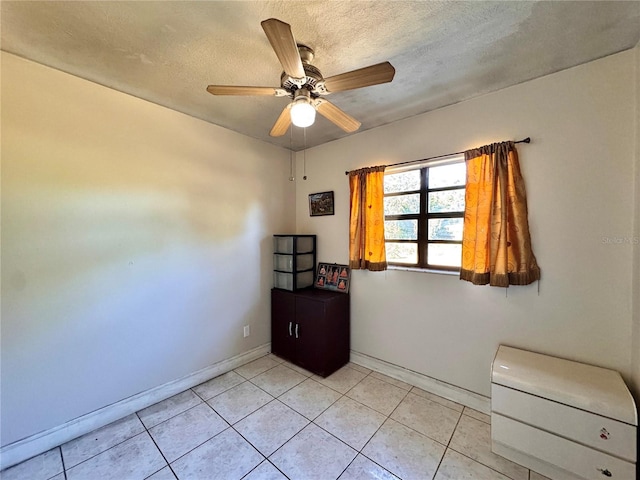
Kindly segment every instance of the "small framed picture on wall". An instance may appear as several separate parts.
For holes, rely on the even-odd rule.
[[[330,290],[348,293],[350,284],[350,268],[346,265],[323,263],[318,264],[316,279],[314,284],[315,288]]]
[[[309,195],[309,208],[310,216],[315,216],[334,215],[334,191],[327,191],[329,192],[314,193]]]

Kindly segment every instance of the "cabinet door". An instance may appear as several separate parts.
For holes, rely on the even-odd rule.
[[[295,295],[289,292],[277,289],[273,289],[271,299],[271,313],[272,343],[271,348],[273,353],[288,360],[295,361],[295,340],[294,331],[296,322],[295,319]]]
[[[326,356],[327,352],[326,339],[327,336],[325,314],[325,302],[299,296],[296,299],[296,307],[295,312],[297,320],[297,326],[294,332],[294,336],[296,340],[296,347],[297,364],[310,371],[321,374],[325,371]]]

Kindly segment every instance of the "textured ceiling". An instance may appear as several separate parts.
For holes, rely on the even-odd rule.
[[[272,16],[290,24],[297,42],[312,46],[316,55],[313,63],[326,77],[389,60],[397,70],[392,83],[332,94],[328,99],[362,122],[361,131],[402,119],[596,59],[635,46],[640,38],[640,1],[535,1],[492,2],[488,1],[231,1],[122,1],[4,1],[0,2],[1,46],[3,50],[259,139],[298,151],[304,147],[302,128],[277,139],[269,136],[269,131],[289,99],[272,97],[214,97],[204,90],[210,84],[278,86],[282,69],[259,23]],[[348,135],[319,115],[315,124],[306,130],[306,146],[317,145]]]

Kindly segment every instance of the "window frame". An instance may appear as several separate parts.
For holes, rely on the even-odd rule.
[[[390,240],[385,239],[385,246],[390,243],[397,244],[417,244],[417,252],[418,260],[417,264],[405,263],[397,263],[387,260],[388,265],[393,269],[406,270],[432,271],[440,273],[459,273],[462,266],[433,265],[428,263],[428,252],[429,244],[449,244],[462,245],[462,240],[429,240],[429,219],[454,218],[464,218],[464,210],[451,212],[428,212],[428,203],[429,193],[446,191],[461,190],[466,193],[466,184],[443,187],[429,188],[429,174],[430,168],[461,163],[465,163],[464,155],[456,154],[442,159],[427,161],[420,163],[416,163],[395,168],[391,167],[385,170],[385,176],[416,170],[420,170],[420,189],[389,193],[384,193],[384,198],[415,194],[419,194],[419,212],[410,214],[388,215],[383,216],[385,221],[398,220],[417,220],[417,240],[394,239]]]

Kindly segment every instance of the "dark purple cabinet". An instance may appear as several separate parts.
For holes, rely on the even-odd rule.
[[[312,288],[294,291],[289,291],[273,288],[272,293],[271,315],[272,321],[272,353],[320,376],[326,377],[349,362],[350,346],[350,321],[349,294],[327,291]]]

